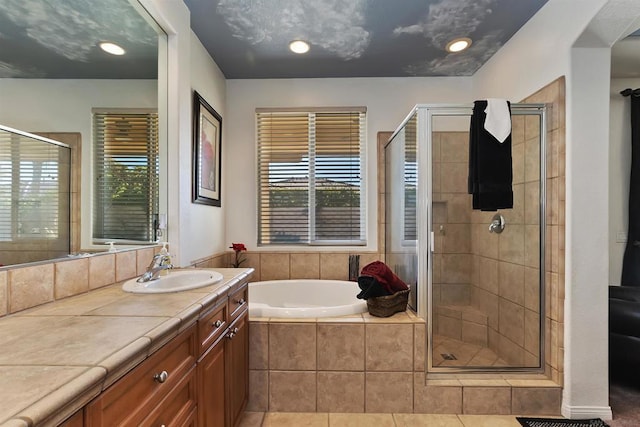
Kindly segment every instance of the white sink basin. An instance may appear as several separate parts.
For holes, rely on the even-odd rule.
[[[127,292],[138,293],[166,293],[183,291],[202,287],[212,285],[221,281],[223,277],[219,272],[208,270],[201,270],[190,269],[186,270],[169,271],[168,275],[162,276],[155,280],[146,282],[137,282],[137,278],[130,279],[123,284],[122,289]]]

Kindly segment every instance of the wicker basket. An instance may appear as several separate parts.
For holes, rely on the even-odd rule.
[[[373,316],[380,317],[389,317],[398,312],[406,311],[409,293],[411,291],[407,290],[399,291],[391,295],[371,298],[367,299],[368,312]]]

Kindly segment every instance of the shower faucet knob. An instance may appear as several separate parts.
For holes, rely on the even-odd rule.
[[[489,232],[499,234],[504,230],[506,223],[505,218],[500,214],[495,214],[492,219],[492,221],[489,225]]]

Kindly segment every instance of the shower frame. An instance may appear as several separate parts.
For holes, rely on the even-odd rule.
[[[539,296],[539,362],[537,367],[495,367],[491,366],[479,367],[447,367],[433,366],[433,317],[434,311],[432,294],[433,288],[433,274],[429,266],[433,265],[434,244],[435,236],[431,219],[433,218],[433,156],[432,152],[433,142],[433,118],[438,116],[459,117],[471,117],[474,104],[417,104],[401,123],[390,137],[385,149],[392,143],[396,135],[401,132],[415,114],[417,118],[416,143],[418,168],[418,189],[428,197],[417,197],[417,258],[418,262],[417,289],[418,316],[426,320],[426,344],[425,371],[434,373],[479,372],[531,372],[540,373],[544,372],[545,360],[545,294],[546,290],[545,275],[546,198],[546,181],[547,177],[546,166],[546,105],[535,103],[513,103],[511,107],[511,116],[530,115],[539,117],[540,150],[539,225]]]

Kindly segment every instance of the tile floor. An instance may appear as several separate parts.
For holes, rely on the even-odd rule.
[[[358,414],[336,413],[305,413],[245,412],[238,427],[423,427],[521,427],[515,416],[450,415],[446,414]]]
[[[434,335],[434,344],[433,365],[445,367],[464,366],[485,366],[508,367],[509,363],[504,360],[499,358],[493,351],[488,348],[464,342],[451,338],[438,335]],[[453,354],[456,360],[448,360],[443,357],[444,354]]]

